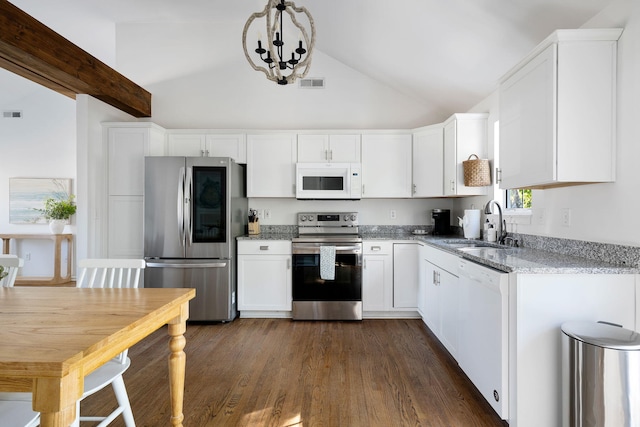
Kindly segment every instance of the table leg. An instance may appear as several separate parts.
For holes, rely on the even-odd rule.
[[[169,341],[169,347],[171,352],[169,356],[170,394],[172,411],[171,422],[171,426],[182,427],[184,418],[183,409],[183,404],[185,380],[186,356],[185,352],[183,351],[186,344],[186,339],[184,336],[186,329],[186,319],[177,323],[168,325],[168,332],[171,337]]]
[[[40,378],[36,379],[33,393],[33,404],[34,410],[40,412],[40,425],[43,427],[68,427],[75,421],[76,415],[76,402],[82,396],[83,383],[83,379],[78,371],[74,370],[64,377],[60,378]]]

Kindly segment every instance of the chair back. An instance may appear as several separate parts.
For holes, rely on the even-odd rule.
[[[141,259],[85,259],[78,262],[78,266],[81,270],[76,283],[76,287],[87,288],[137,288],[139,284],[140,274],[141,270],[145,268],[145,261]]]
[[[18,269],[24,265],[24,260],[20,258],[16,255],[4,254],[0,254],[0,266],[4,267],[4,272],[9,274],[0,280],[0,287],[12,287],[14,286],[18,271]]]

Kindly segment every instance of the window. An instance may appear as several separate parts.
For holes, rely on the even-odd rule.
[[[506,191],[506,202],[505,204],[507,209],[531,209],[532,205],[532,193],[531,189],[510,189]]]

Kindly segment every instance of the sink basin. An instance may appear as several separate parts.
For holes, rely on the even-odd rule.
[[[481,245],[477,245],[473,246],[469,246],[459,247],[455,249],[465,252],[478,251],[476,250],[486,249],[499,250],[510,249],[510,247],[503,246]]]
[[[448,247],[462,251],[469,251],[476,250],[484,248],[497,249],[510,249],[510,247],[502,245],[495,244],[483,242],[473,242],[457,242],[447,243]]]

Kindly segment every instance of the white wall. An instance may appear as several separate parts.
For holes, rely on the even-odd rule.
[[[50,234],[47,224],[9,224],[9,178],[71,178],[73,187],[77,185],[76,160],[75,104],[73,99],[58,94],[50,90],[8,72],[3,71],[1,75],[8,83],[28,87],[27,96],[22,98],[0,101],[1,110],[18,110],[23,112],[23,119],[8,119],[0,118],[0,226],[0,233],[13,234],[29,233],[34,234]],[[39,241],[29,240],[12,247],[12,251],[18,250],[21,256],[27,253],[31,254],[30,259],[26,260],[21,275],[32,276],[46,276],[53,273],[53,249],[50,241]],[[72,218],[72,224],[66,226],[65,231],[75,233],[75,226]]]
[[[241,32],[244,22],[211,23],[118,24],[117,29],[117,62],[119,71],[148,90],[153,94],[153,121],[166,128],[313,129],[383,129],[410,128],[424,125],[423,118],[428,113],[421,104],[329,57],[319,50],[315,51],[309,77],[326,77],[326,89],[299,89],[296,84],[283,87],[266,79],[263,74],[252,69],[242,51]]]
[[[617,154],[617,177],[615,183],[595,184],[533,191],[534,210],[531,225],[510,225],[508,230],[522,233],[590,241],[640,246],[640,228],[635,226],[640,208],[640,200],[637,196],[640,182],[640,169],[637,162],[640,156],[640,2],[633,0],[618,0],[584,26],[589,28],[608,27],[623,27],[624,31],[618,43]],[[561,210],[566,208],[571,209],[571,227],[562,226]]]

